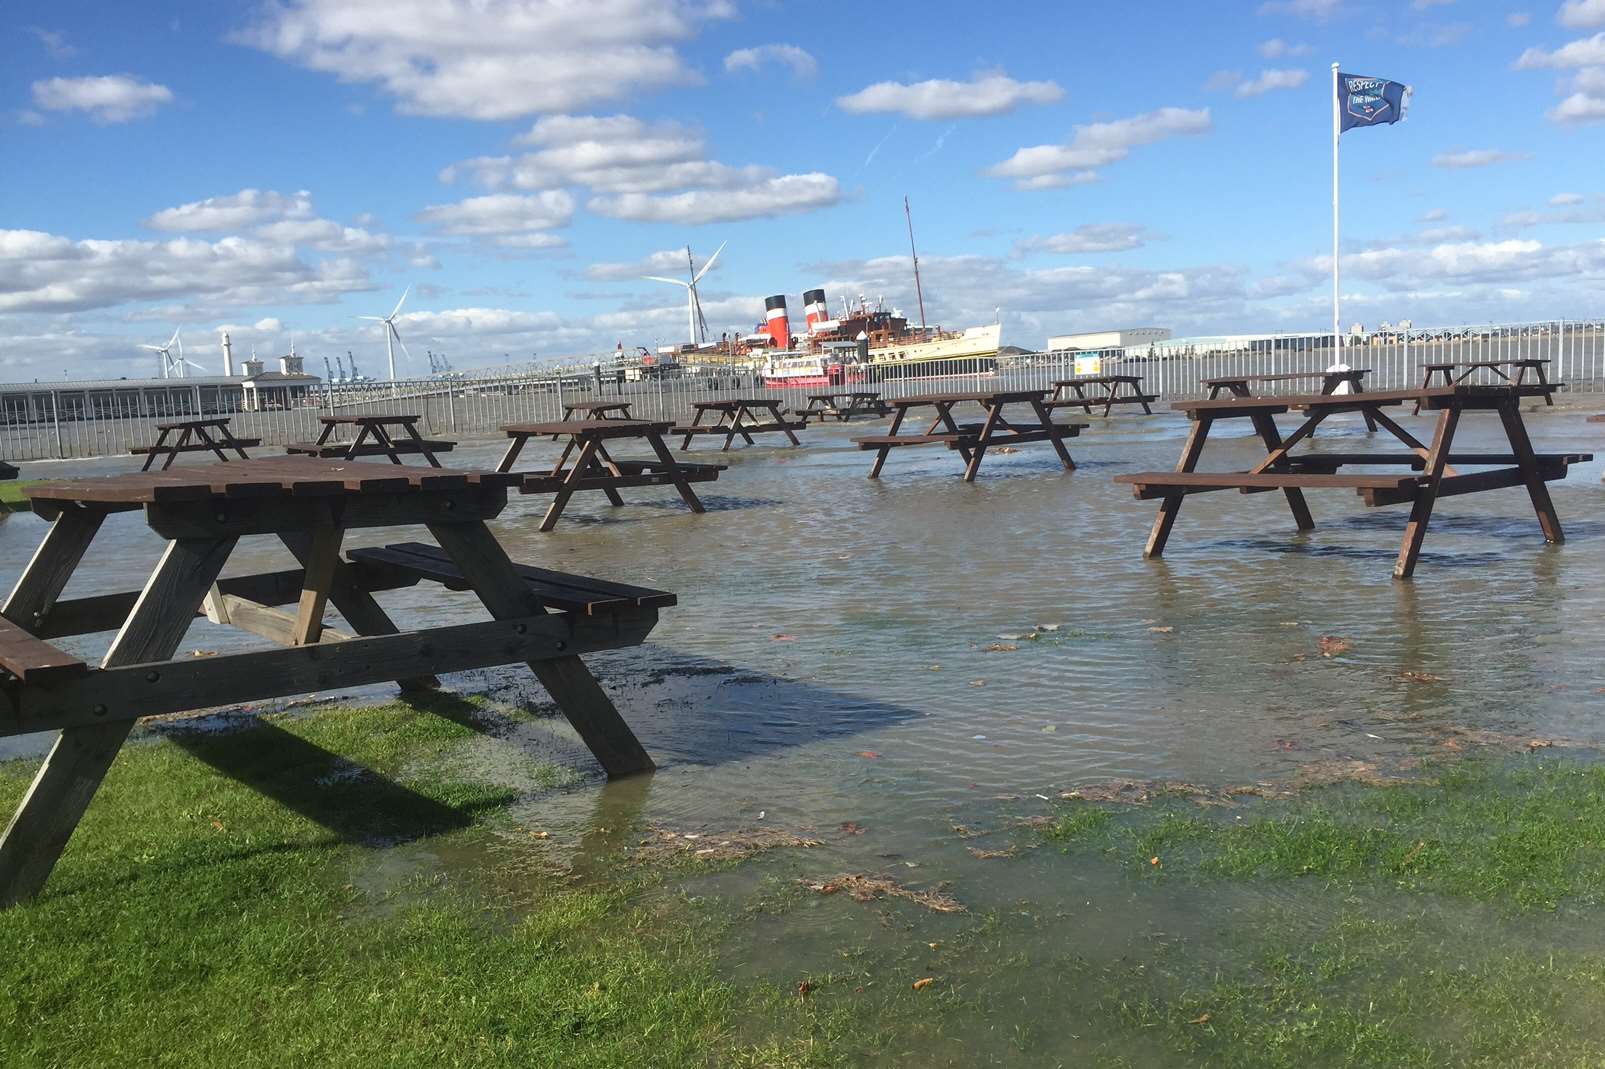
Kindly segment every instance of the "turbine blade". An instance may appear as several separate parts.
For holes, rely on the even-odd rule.
[[[179,336],[182,329],[181,325],[175,329],[175,330],[167,345],[169,348],[179,341]]]
[[[389,324],[390,331],[396,342],[401,348],[408,362],[411,363],[412,359],[409,352],[406,347],[404,342],[395,327],[393,323]]]
[[[359,315],[354,318],[375,321],[384,322],[386,321],[384,317],[380,317],[368,315]]]
[[[410,283],[397,304],[388,318],[394,318],[399,312],[402,306],[410,293]]]
[[[643,280],[648,280],[677,285],[683,287],[689,288],[691,284],[684,280],[667,278],[656,276],[642,276]]]
[[[704,265],[696,274],[692,283],[700,282],[704,275],[709,271],[728,242],[723,242],[713,255],[706,261]]]

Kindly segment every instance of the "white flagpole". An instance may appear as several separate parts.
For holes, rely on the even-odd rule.
[[[1333,277],[1332,308],[1334,335],[1334,354],[1336,363],[1341,363],[1340,297],[1339,242],[1339,142],[1341,118],[1340,114],[1338,86],[1339,64],[1335,62],[1331,65],[1332,75],[1332,238],[1333,257],[1332,272]]]

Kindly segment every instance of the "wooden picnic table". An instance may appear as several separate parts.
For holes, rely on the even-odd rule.
[[[1144,414],[1151,414],[1150,404],[1157,400],[1157,395],[1144,393],[1142,389],[1143,378],[1137,375],[1109,374],[1105,375],[1083,376],[1052,382],[1053,392],[1047,404],[1050,411],[1063,407],[1080,407],[1089,415],[1095,406],[1102,405],[1104,417],[1109,416],[1114,405],[1129,403],[1141,404]],[[1088,397],[1085,391],[1100,386],[1101,390]],[[1066,396],[1067,390],[1073,391],[1074,397]]]
[[[368,414],[364,415],[327,415],[318,417],[323,429],[318,439],[311,443],[292,443],[286,446],[287,453],[329,459],[354,459],[367,456],[386,456],[393,464],[402,465],[402,454],[421,454],[431,467],[442,467],[435,454],[452,450],[455,444],[446,440],[424,439],[414,426],[423,417],[409,414]],[[357,427],[357,433],[350,444],[330,441],[337,428]],[[401,434],[393,433],[392,428],[398,428]]]
[[[159,455],[165,457],[161,470],[168,469],[182,452],[212,452],[222,463],[230,460],[226,450],[233,450],[241,461],[249,458],[245,448],[261,446],[261,438],[236,438],[229,429],[230,419],[225,417],[211,417],[158,422],[153,425],[160,432],[157,441],[152,445],[132,447],[130,455],[145,455],[141,471],[148,471]]]
[[[12,480],[18,478],[18,469],[14,466],[4,461],[0,461],[0,480]]]
[[[878,391],[842,391],[808,395],[809,406],[798,414],[806,422],[811,419],[820,422],[830,419],[846,422],[859,415],[882,417],[890,414],[891,410],[882,399]]]
[[[693,436],[706,434],[726,436],[722,451],[727,451],[738,434],[749,445],[755,444],[752,435],[775,432],[783,432],[793,445],[801,444],[793,431],[805,429],[806,423],[801,420],[786,420],[782,401],[770,398],[732,398],[692,402],[694,414],[691,424],[672,426],[671,434],[683,435],[681,450],[689,449]],[[704,424],[703,419],[711,413],[718,415],[713,424]]]
[[[526,662],[611,777],[649,770],[653,763],[579,655],[640,644],[674,594],[512,563],[485,523],[502,512],[517,475],[445,469],[399,468],[285,457],[29,486],[35,512],[52,524],[0,611],[0,735],[61,731],[0,842],[0,907],[22,901],[39,892],[137,718],[395,680],[407,691],[434,687],[434,674]],[[59,597],[109,514],[135,510],[167,544],[142,590],[63,599]],[[426,581],[474,593],[494,620],[399,631],[373,594]],[[202,616],[252,633],[278,647],[204,657],[175,656],[190,626]],[[249,535],[276,535],[300,564],[288,571],[219,578],[239,539]],[[399,525],[426,525],[436,544],[410,543],[339,553],[345,531]],[[96,668],[50,640],[107,631],[117,632]],[[324,625],[329,602],[342,614],[345,631]]]
[[[1160,500],[1159,512],[1145,547],[1144,557],[1160,557],[1184,499],[1188,494],[1233,489],[1246,494],[1282,490],[1300,532],[1315,526],[1303,495],[1305,489],[1342,488],[1356,491],[1368,507],[1410,502],[1412,508],[1392,574],[1402,580],[1413,575],[1437,498],[1525,485],[1547,542],[1558,544],[1565,540],[1545,483],[1565,477],[1569,464],[1593,459],[1586,453],[1535,454],[1519,410],[1520,392],[1510,387],[1464,385],[1355,394],[1238,398],[1175,402],[1172,407],[1187,414],[1192,424],[1175,471],[1120,474],[1114,481],[1131,485],[1138,500]],[[1327,417],[1347,410],[1367,413],[1407,448],[1401,453],[1291,452]],[[1249,419],[1267,450],[1266,458],[1245,472],[1200,472],[1195,469],[1213,424],[1220,419]],[[1453,439],[1463,413],[1497,413],[1509,444],[1509,453],[1453,452]],[[1425,445],[1383,411],[1415,401],[1438,414],[1433,441]],[[1284,440],[1272,417],[1291,411],[1304,415],[1304,421]],[[1344,466],[1382,467],[1405,466],[1409,474],[1344,474]],[[1497,467],[1463,474],[1454,465]]]
[[[878,451],[868,478],[877,479],[889,453],[894,448],[925,445],[941,445],[958,452],[966,464],[964,481],[972,482],[988,449],[1042,441],[1051,441],[1066,471],[1076,467],[1062,439],[1076,436],[1088,423],[1055,423],[1045,400],[1048,390],[989,390],[968,392],[936,393],[893,398],[888,401],[894,410],[893,422],[885,434],[853,438],[860,449]],[[899,434],[899,429],[911,410],[927,407],[935,409],[936,416],[922,434]],[[986,413],[982,422],[959,424],[953,419],[952,408],[965,404],[976,404]],[[1034,418],[1011,420],[1004,415],[1006,405],[1027,405]]]
[[[689,484],[715,480],[725,465],[678,463],[662,438],[670,429],[669,422],[605,419],[515,424],[501,427],[511,440],[497,471],[511,472],[525,443],[534,435],[568,439],[558,462],[549,470],[519,473],[521,493],[553,493],[555,497],[539,529],[551,531],[575,491],[601,490],[615,507],[624,505],[619,488],[673,485],[692,512],[700,514],[706,511]],[[656,460],[625,460],[612,457],[605,443],[642,440],[653,449]],[[567,461],[578,450],[571,466]]]
[[[1548,382],[1545,367],[1550,361],[1544,358],[1525,358],[1432,362],[1422,364],[1424,372],[1422,388],[1432,387],[1434,376],[1441,378],[1441,385],[1456,385],[1464,382],[1479,370],[1487,370],[1519,390],[1531,391],[1523,396],[1543,396],[1546,405],[1553,405],[1553,391]],[[1526,378],[1530,371],[1534,374],[1537,383],[1527,383]],[[1503,369],[1514,369],[1514,378]]]
[[[1256,395],[1250,384],[1263,384],[1320,380],[1320,395],[1336,395],[1346,384],[1350,393],[1364,393],[1363,379],[1371,373],[1371,369],[1349,368],[1342,370],[1325,370],[1317,371],[1216,376],[1202,380],[1202,384],[1210,388],[1209,400],[1218,399],[1223,392],[1235,397],[1248,397]],[[1368,433],[1376,433],[1377,426],[1369,412],[1361,413]]]

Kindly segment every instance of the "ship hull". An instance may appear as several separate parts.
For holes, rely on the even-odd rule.
[[[805,388],[825,388],[847,385],[861,384],[869,380],[861,368],[832,368],[818,373],[797,375],[765,375],[763,381],[764,387],[772,389]]]
[[[908,345],[870,350],[869,379],[874,382],[917,379],[987,376],[996,374],[1001,332],[999,323],[966,329],[960,334]]]
[[[967,357],[939,358],[915,361],[884,362],[870,365],[868,381],[878,382],[994,376],[997,372],[997,359],[993,357]]]

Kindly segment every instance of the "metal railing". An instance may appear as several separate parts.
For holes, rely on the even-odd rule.
[[[236,436],[260,438],[265,447],[313,439],[321,432],[320,414],[400,411],[422,415],[421,430],[430,435],[493,436],[504,423],[561,419],[564,401],[618,398],[631,402],[634,417],[678,421],[687,418],[693,401],[734,396],[773,396],[801,409],[807,393],[856,388],[874,389],[886,396],[998,386],[1040,389],[1088,370],[1143,376],[1145,390],[1168,400],[1202,395],[1201,379],[1226,375],[1320,371],[1340,360],[1351,367],[1371,369],[1367,389],[1391,389],[1420,385],[1423,363],[1540,358],[1549,360],[1548,375],[1574,393],[1605,392],[1605,320],[1570,320],[1431,330],[1396,330],[1344,337],[1341,353],[1334,350],[1330,333],[1184,340],[1090,353],[1067,351],[1006,354],[999,359],[944,363],[941,376],[901,377],[896,369],[873,364],[863,378],[809,388],[766,386],[759,371],[720,366],[631,372],[588,364],[544,370],[506,369],[502,374],[388,382],[318,384],[280,407],[243,411],[240,394],[213,389],[163,390],[159,412],[133,387],[74,388],[70,383],[32,386],[0,394],[0,459],[21,460],[122,455],[156,439],[155,421],[193,416],[227,415]],[[1268,384],[1267,392],[1307,392],[1308,383]],[[1480,372],[1469,381],[1498,381],[1490,372]]]

